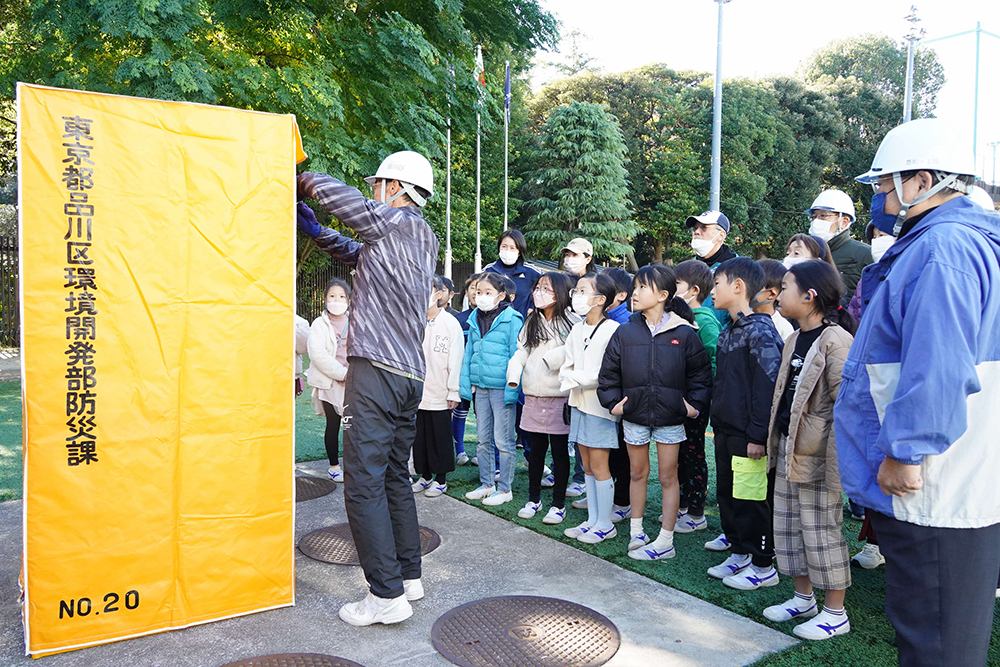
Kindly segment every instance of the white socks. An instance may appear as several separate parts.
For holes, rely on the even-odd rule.
[[[644,533],[643,524],[643,520],[640,516],[640,518],[630,518],[630,536],[634,537],[635,536],[641,533]]]
[[[585,478],[586,495],[588,502],[587,506],[588,512],[588,518],[587,523],[591,526],[596,526],[598,521],[598,509],[597,486],[596,477],[588,475]]]
[[[668,531],[662,528],[659,534],[655,541],[649,544],[649,548],[659,551],[667,550],[673,547],[673,531]]]
[[[590,478],[595,480],[594,484],[596,488],[597,510],[597,527],[601,530],[609,530],[612,526],[611,516],[612,510],[614,490],[614,483],[612,479],[600,481],[596,481],[596,478]]]

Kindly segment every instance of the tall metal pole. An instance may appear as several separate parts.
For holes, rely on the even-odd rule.
[[[993,158],[992,175],[991,184],[996,185],[996,150],[998,145],[1000,145],[1000,142],[996,141],[985,144],[993,149]]]
[[[914,83],[914,71],[915,49],[916,44],[923,36],[925,32],[917,27],[920,20],[917,16],[917,7],[911,6],[910,13],[905,20],[910,23],[910,31],[904,39],[908,42],[904,108],[904,123],[912,120],[913,87]]]
[[[504,211],[503,228],[505,232],[508,228],[508,194],[509,190],[508,177],[508,152],[510,101],[509,89],[510,83],[510,66],[509,61],[505,61],[506,79],[505,101],[504,124]]]
[[[711,166],[710,197],[709,209],[718,211],[720,207],[721,153],[721,124],[722,102],[722,53],[723,31],[723,5],[731,0],[715,0],[718,4],[718,23],[717,56],[713,109],[712,159]]]
[[[451,127],[450,110],[448,120],[447,118],[446,142],[446,247],[445,256],[444,277],[452,279],[452,263],[451,226]]]
[[[477,112],[476,170],[476,250],[474,260],[474,273],[482,272],[481,233],[481,220],[480,211],[481,189],[481,140],[480,136],[481,124],[480,114]]]

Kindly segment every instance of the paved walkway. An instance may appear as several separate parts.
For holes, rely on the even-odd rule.
[[[13,381],[20,380],[20,352],[19,348],[0,348],[0,381]]]
[[[622,645],[608,667],[677,667],[749,665],[765,655],[794,645],[794,640],[778,632],[445,496],[435,499],[418,498],[420,523],[440,533],[443,544],[425,558],[423,581],[427,596],[414,604],[415,616],[400,625],[354,628],[338,620],[339,605],[362,597],[366,589],[360,568],[320,563],[297,553],[297,606],[48,657],[37,663],[25,657],[17,595],[21,540],[21,501],[0,503],[0,665],[7,667],[35,664],[51,667],[216,667],[237,659],[275,653],[296,652],[323,653],[348,658],[368,667],[404,665],[411,667],[444,667],[451,664],[433,650],[429,630],[440,615],[460,604],[492,596],[522,594],[562,598],[590,607],[611,619],[621,631]],[[296,505],[297,537],[324,526],[347,521],[341,486],[333,494]],[[299,464],[300,473],[322,475],[324,463]]]

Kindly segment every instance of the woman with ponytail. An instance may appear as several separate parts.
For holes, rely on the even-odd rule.
[[[811,260],[793,265],[784,276],[777,306],[784,317],[797,320],[800,327],[785,344],[772,405],[768,443],[768,462],[777,469],[774,502],[774,533],[779,572],[794,577],[796,593],[790,601],[764,609],[763,616],[775,622],[810,619],[793,629],[794,634],[804,639],[819,640],[850,632],[850,624],[844,608],[845,593],[851,582],[848,549],[842,532],[843,508],[832,413],[841,382],[841,376],[856,326],[853,317],[839,304],[844,285],[837,271],[821,260]],[[825,589],[824,606],[820,612],[812,587]]]
[[[711,361],[694,326],[694,316],[689,306],[678,295],[674,271],[664,266],[647,266],[639,270],[635,277],[632,300],[633,314],[615,333],[608,344],[598,381],[598,399],[614,415],[621,415],[630,460],[631,478],[630,490],[631,514],[629,557],[639,560],[660,560],[674,557],[673,536],[680,499],[677,469],[679,446],[686,438],[685,420],[708,410],[712,388]],[[660,535],[650,544],[642,525],[649,471],[649,443],[656,442],[663,511]]]

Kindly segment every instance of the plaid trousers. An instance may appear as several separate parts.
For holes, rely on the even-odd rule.
[[[808,576],[812,585],[823,590],[844,590],[851,585],[849,553],[842,531],[843,505],[841,493],[828,490],[825,480],[807,483],[789,482],[785,476],[785,458],[786,438],[782,436],[779,446],[774,503],[774,537],[779,572],[789,576]]]

